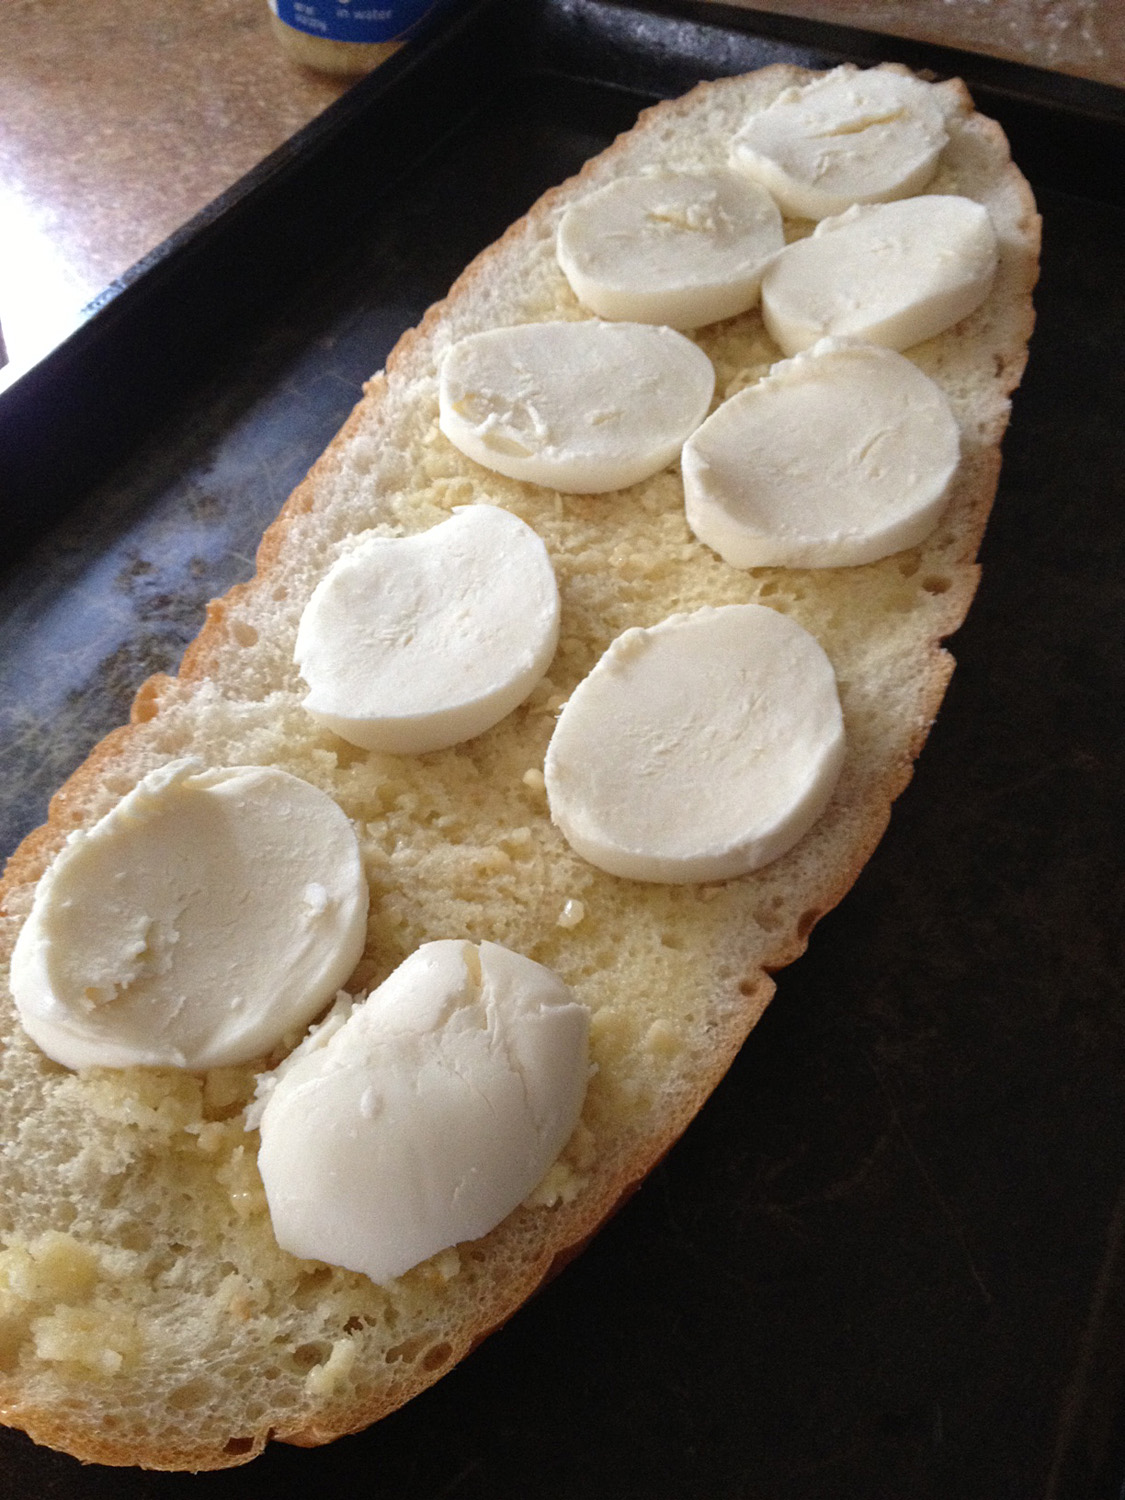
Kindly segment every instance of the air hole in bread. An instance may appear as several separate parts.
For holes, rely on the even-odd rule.
[[[917,595],[915,591],[903,589],[887,596],[886,607],[888,613],[906,614],[914,609],[917,603]]]
[[[152,1245],[152,1236],[150,1226],[146,1224],[134,1223],[124,1225],[120,1231],[120,1241],[123,1247],[127,1250],[139,1252],[147,1251]]]
[[[317,1342],[311,1342],[300,1345],[293,1350],[290,1357],[293,1364],[296,1368],[306,1371],[316,1365],[321,1364],[328,1358],[330,1351],[327,1345]]]
[[[942,575],[929,575],[921,580],[921,587],[931,595],[940,595],[948,591],[952,585],[952,580]]]
[[[808,936],[821,914],[818,909],[810,909],[802,913],[797,923],[797,934],[802,939]]]
[[[402,1362],[409,1364],[413,1364],[425,1348],[427,1340],[425,1335],[419,1335],[392,1346],[388,1349],[384,1357],[387,1364]]]
[[[198,1377],[175,1389],[168,1398],[169,1405],[176,1410],[186,1411],[205,1405],[214,1393],[211,1384],[205,1377]]]
[[[318,1299],[321,1292],[332,1279],[333,1273],[329,1267],[325,1266],[299,1273],[294,1291],[293,1300],[297,1305],[303,1307]]]
[[[257,629],[242,620],[235,620],[232,625],[232,634],[238,645],[248,648],[256,644],[259,638]]]
[[[224,1445],[224,1450],[228,1455],[237,1456],[250,1453],[254,1446],[254,1440],[252,1436],[237,1436],[229,1439]]]
[[[768,932],[776,929],[780,924],[782,919],[778,903],[772,902],[758,907],[754,913],[754,919],[763,930]]]
[[[429,1372],[435,1371],[448,1362],[452,1355],[452,1347],[449,1343],[443,1342],[433,1346],[426,1352],[421,1361],[422,1368]]]
[[[334,736],[328,736],[332,741],[332,747],[336,757],[337,765],[340,769],[345,769],[354,764],[366,760],[370,753]]]

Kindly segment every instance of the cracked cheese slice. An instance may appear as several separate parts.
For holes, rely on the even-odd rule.
[[[671,328],[590,320],[524,324],[472,334],[447,350],[440,370],[439,421],[443,434],[468,457],[507,477],[574,493],[600,493],[626,487],[659,471],[677,458],[684,441],[706,415],[714,388],[714,370],[705,353]]]
[[[277,1242],[297,1256],[325,1261],[385,1283],[451,1245],[483,1236],[516,1208],[543,1179],[578,1123],[588,1079],[588,1011],[552,971],[495,943],[437,940],[418,947],[362,1004],[332,1014],[264,1083],[259,1164]]]
[[[853,204],[896,200],[922,191],[933,175],[948,138],[942,95],[929,84],[893,70],[875,69],[863,71],[845,65],[802,87],[786,89],[769,107],[750,117],[731,142],[731,163],[770,192],[786,214],[813,219],[839,214]]]
[[[698,327],[739,314],[757,303],[763,267],[784,244],[781,214],[769,193],[744,177],[724,170],[699,175],[663,173],[620,179],[574,203],[561,218],[555,254],[577,298],[599,317],[668,325],[682,330]]]

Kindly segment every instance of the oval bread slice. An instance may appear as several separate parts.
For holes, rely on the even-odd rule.
[[[139,690],[131,724],[109,736],[54,798],[50,820],[13,855],[1,889],[4,966],[41,873],[70,830],[92,824],[154,767],[190,754],[210,765],[274,764],[327,791],[356,823],[372,894],[367,949],[348,989],[366,993],[424,941],[451,937],[499,942],[555,970],[591,1010],[592,1076],[580,1128],[530,1199],[482,1240],[444,1252],[385,1287],[278,1249],[256,1167],[257,1136],[242,1123],[261,1063],[199,1075],[156,1070],[69,1072],[47,1060],[19,1028],[5,990],[0,1095],[0,1400],[5,1420],[88,1461],[204,1470],[246,1461],[274,1436],[309,1446],[368,1425],[435,1381],[577,1250],[684,1130],[723,1074],[774,991],[770,974],[802,953],[815,921],[845,894],[878,840],[934,718],[953,664],[940,643],[961,623],[978,580],[974,559],[995,488],[1001,439],[1030,336],[1039,229],[1034,204],[998,126],[976,114],[961,84],[949,82],[950,140],[926,192],[964,194],[987,206],[1000,241],[1000,267],[987,301],[960,325],[907,353],[951,399],[964,453],[943,518],[921,546],[860,568],[736,571],[689,533],[677,465],[611,496],[570,496],[485,472],[438,433],[437,366],[451,343],[487,327],[584,316],[555,260],[555,227],[568,204],[618,177],[657,167],[700,173],[725,166],[731,138],[750,114],[811,75],[789,66],[707,84],[655,110],[482,254],[370,382],[349,420],[262,540],[256,577],[215,602],[177,677],[154,677]],[[604,874],[575,855],[549,819],[541,769],[557,710],[618,634],[680,612],[749,601],[787,612],[820,641],[838,676],[848,744],[843,772],[826,812],[792,851],[751,876],[704,886],[643,885]],[[560,649],[531,699],[471,743],[405,758],[350,748],[306,714],[292,646],[306,600],[353,535],[376,528],[401,536],[439,524],[455,507],[481,502],[510,508],[545,540],[562,593]],[[715,404],[755,381],[779,358],[756,309],[692,335],[717,369]]]

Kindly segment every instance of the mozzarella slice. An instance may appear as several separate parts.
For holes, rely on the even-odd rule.
[[[732,605],[673,616],[650,629],[630,629],[617,638],[563,708],[548,748],[544,772],[552,819],[578,854],[611,875],[646,881],[678,883],[724,879],[754,870],[783,854],[814,824],[829,800],[844,758],[843,724],[832,666],[816,640],[793,619],[758,605]]]
[[[999,256],[996,236],[986,208],[965,197],[932,195],[883,205],[854,208],[837,218],[824,220],[810,237],[790,244],[768,267],[762,283],[762,311],[767,330],[786,354],[793,355],[827,336],[847,336],[902,350],[942,332],[970,314],[988,295]]]
[[[618,180],[576,202],[565,212],[557,234],[556,254],[560,265],[578,299],[600,317],[693,328],[736,315],[757,303],[764,264],[785,244],[780,212],[767,192],[732,172],[719,171],[697,175],[666,173]]]
[[[422,945],[350,1015],[315,1034],[279,1069],[261,1115],[259,1164],[277,1242],[291,1253],[363,1273],[379,1284],[390,1280],[447,1247],[485,1235],[512,1212],[541,1181],[578,1123],[587,1083],[588,1012],[553,972],[496,944],[443,940]]]
[[[901,354],[874,346],[825,339],[808,352],[774,366],[766,378],[722,404],[684,445],[683,466],[686,516],[693,533],[733,566],[834,567],[866,563],[920,542],[935,525],[959,461],[959,431],[945,392]]]
[[[401,754],[419,754],[456,744],[490,729],[528,696],[551,662],[558,640],[559,598],[553,568],[541,538],[519,518],[497,507],[482,505],[456,509],[450,519],[422,533],[402,538],[369,537],[340,557],[314,591],[299,623],[294,658],[310,690],[304,706],[314,718],[356,746]]]
[[[194,761],[179,761],[149,775],[91,830],[73,834],[39,883],[31,914],[20,933],[12,959],[11,986],[24,1028],[47,1055],[67,1067],[166,1066],[197,1070],[245,1062],[270,1050],[289,1029],[303,1028],[347,980],[364,950],[368,891],[354,829],[336,803],[311,785],[271,767],[203,770]]]
[[[893,71],[842,67],[805,86],[784,91],[770,106],[750,118],[732,140],[731,163],[767,189],[787,214],[815,219],[841,213],[852,204],[894,200],[919,192],[932,177],[948,136],[942,97],[930,84]]]
[[[440,429],[466,456],[508,477],[575,493],[600,493],[634,484],[665,467],[677,457],[684,441],[706,414],[714,388],[714,371],[707,356],[687,339],[669,328],[592,321],[529,324],[491,330],[467,337],[448,351],[440,367]]]

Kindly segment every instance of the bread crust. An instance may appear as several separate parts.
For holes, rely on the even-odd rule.
[[[979,580],[975,557],[995,492],[1009,396],[1021,377],[1032,323],[1040,221],[998,125],[975,114],[962,84],[943,84],[957,128],[945,173],[990,207],[1001,231],[1002,267],[990,300],[970,320],[909,354],[950,392],[962,426],[964,454],[946,516],[932,542],[888,562],[818,575],[762,568],[733,580],[697,546],[682,541],[687,608],[736,588],[791,611],[827,640],[843,682],[850,762],[828,815],[777,868],[708,891],[670,896],[581,872],[597,899],[637,909],[653,931],[685,920],[720,940],[706,996],[683,1001],[701,1014],[681,1028],[686,1057],[660,1053],[680,1016],[648,1015],[605,980],[590,937],[582,961],[538,920],[543,953],[573,964],[579,990],[606,1019],[603,1053],[646,1104],[607,1093],[586,1125],[595,1156],[573,1162],[574,1193],[516,1212],[444,1281],[412,1272],[391,1323],[417,1328],[418,1353],[397,1355],[371,1331],[383,1305],[349,1273],[325,1272],[333,1308],[360,1307],[339,1335],[358,1349],[342,1385],[324,1378],[325,1394],[222,1424],[222,1412],[161,1409],[113,1432],[101,1420],[119,1388],[141,1389],[129,1367],[161,1347],[143,1309],[145,1290],[122,1266],[164,1264],[92,1220],[85,1233],[107,1266],[97,1283],[98,1316],[132,1318],[145,1330],[138,1355],[122,1334],[123,1376],[102,1378],[38,1356],[45,1321],[75,1309],[65,1298],[34,1307],[24,1340],[9,1351],[0,1383],[0,1417],[44,1443],[98,1463],[201,1470],[248,1461],[272,1438],[307,1447],[365,1427],[416,1395],[496,1328],[583,1246],[675,1142],[720,1080],[775,990],[771,975],[804,952],[814,923],[845,895],[880,839],[940,705],[954,664],[942,642],[964,619]],[[567,202],[646,160],[693,160],[728,121],[813,75],[782,65],[740,79],[717,80],[644,112],[634,129],[548,194],[464,271],[449,292],[398,344],[342,428],[262,537],[255,577],[214,601],[176,676],[153,676],[138,689],[129,724],[109,734],[53,798],[47,823],[22,841],[0,881],[0,949],[5,967],[38,878],[71,831],[95,821],[154,764],[183,751],[283,763],[300,735],[302,760],[355,817],[372,811],[355,783],[370,772],[315,726],[300,728],[299,690],[286,651],[304,597],[347,538],[367,523],[407,530],[436,520],[433,503],[412,500],[423,477],[435,495],[480,480],[474,464],[442,452],[431,476],[395,463],[394,441],[429,463],[434,371],[442,349],[471,328],[542,315],[581,316],[549,260],[555,224]],[[5,992],[5,1065],[44,1117],[77,1091],[104,1087],[112,1125],[99,1123],[104,1152],[133,1150],[158,1177],[162,1146],[126,1140],[112,1111],[129,1113],[115,1089],[150,1085],[67,1079],[22,1037]],[[401,928],[376,927],[357,981],[366,985],[394,965],[391,949],[425,929],[426,871],[443,856],[417,833],[418,854],[395,887],[378,817],[365,818],[382,903]],[[544,510],[566,602],[597,594],[596,573],[584,568],[597,518],[611,515],[608,502],[590,501],[582,511],[558,496],[558,523]],[[322,1272],[270,1250],[258,1213],[241,1227],[228,1213],[213,1258],[271,1267],[301,1289]],[[756,312],[700,333],[720,372],[718,399],[757,367],[728,368],[729,351],[767,350]],[[14,1209],[4,1227],[11,1254],[42,1256],[56,1196],[48,1190],[34,1213]],[[202,1115],[181,1129],[225,1138],[217,1172],[247,1169],[228,1119],[206,1115],[208,1083],[199,1082]],[[576,624],[567,687],[620,623]],[[678,535],[667,490],[679,481],[663,475],[634,499],[668,535]],[[519,809],[545,850],[544,885],[564,860],[543,806]],[[494,764],[486,746],[470,771],[448,758],[432,774],[471,791]],[[512,481],[486,483],[517,511],[547,501]],[[637,619],[664,597],[641,573],[629,602]],[[281,1316],[258,1287],[244,1293],[262,1327]],[[654,940],[644,963],[673,963]],[[381,798],[400,773],[382,766]],[[227,1370],[215,1387],[229,1395],[237,1376]],[[206,1292],[212,1302],[228,1294],[223,1280]],[[526,731],[528,744],[542,744],[543,725]],[[327,1355],[308,1370],[332,1369]]]

